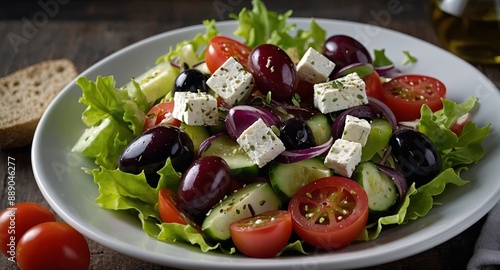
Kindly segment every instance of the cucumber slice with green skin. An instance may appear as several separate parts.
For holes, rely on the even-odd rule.
[[[235,141],[228,135],[222,135],[211,142],[209,147],[203,152],[202,157],[214,155],[223,158],[226,162],[231,170],[231,174],[236,178],[249,178],[256,177],[259,173],[259,167],[255,164],[253,162],[239,145],[236,141]]]
[[[172,90],[174,83],[175,79],[179,73],[179,70],[171,66],[170,63],[162,62],[147,71],[134,79],[138,83],[141,88],[141,90],[147,99],[150,103],[162,98]],[[130,82],[123,87],[126,89],[130,87],[134,87],[133,83]]]
[[[331,123],[328,117],[322,113],[318,113],[306,121],[307,126],[308,125],[312,132],[314,139],[316,145],[320,145],[325,143],[330,139],[331,135]]]
[[[273,161],[270,166],[270,181],[272,186],[280,198],[285,202],[289,201],[294,194],[302,187],[320,178],[332,176],[333,174],[332,170],[324,165],[323,158],[316,157],[288,164]]]
[[[351,178],[361,185],[368,195],[368,203],[370,214],[377,215],[387,211],[396,203],[398,196],[397,188],[393,180],[385,174],[379,171],[376,165],[371,162],[362,162],[355,170]]]
[[[372,159],[376,153],[381,151],[386,148],[390,138],[392,134],[392,127],[390,123],[386,120],[381,118],[374,118],[371,124],[371,129],[369,134],[365,145],[362,149],[362,154],[361,161],[367,161]]]
[[[205,219],[202,225],[202,230],[208,238],[218,241],[224,241],[230,239],[230,232],[229,228],[230,224],[238,220],[249,217],[269,211],[281,209],[281,201],[278,197],[269,183],[252,183],[233,193],[213,208]]]
[[[194,148],[194,153],[198,153],[199,148],[202,142],[206,140],[210,135],[208,130],[207,127],[203,126],[198,126],[188,125],[182,122],[181,121],[180,129],[184,130],[189,136],[192,139]]]

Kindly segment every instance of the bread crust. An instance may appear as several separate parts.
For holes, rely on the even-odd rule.
[[[37,125],[44,112],[50,103],[68,83],[72,81],[78,74],[74,65],[70,59],[57,59],[55,60],[49,60],[35,64],[19,70],[4,77],[0,78],[0,147],[5,149],[25,146],[31,143]]]

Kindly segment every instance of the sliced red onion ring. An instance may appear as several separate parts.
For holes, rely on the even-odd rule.
[[[225,125],[227,132],[232,139],[236,140],[241,134],[245,130],[257,120],[261,118],[265,122],[268,127],[273,125],[278,126],[280,121],[277,116],[271,113],[268,109],[261,107],[246,105],[239,105],[230,109],[225,119]]]
[[[320,145],[305,149],[293,150],[285,151],[276,157],[276,160],[283,163],[292,163],[311,158],[321,155],[329,150],[332,145],[334,141],[334,137],[330,137],[330,139],[325,143]]]
[[[181,67],[179,61],[179,57],[173,57],[175,58],[171,59],[170,64],[174,67],[180,69]]]
[[[362,78],[372,73],[374,69],[372,64],[367,63],[354,63],[343,67],[337,71],[337,72],[334,77],[336,79],[352,73],[355,72]]]
[[[199,158],[200,157],[201,157],[204,151],[209,147],[212,142],[213,141],[217,138],[221,136],[226,134],[225,132],[221,132],[216,134],[215,134],[211,136],[206,139],[201,143],[197,154]]]
[[[393,112],[392,111],[386,104],[379,100],[375,98],[368,96],[368,102],[369,100],[368,106],[369,106],[376,112],[383,115],[389,122],[391,125],[393,129],[393,131],[397,129],[398,125],[396,118]]]
[[[354,116],[358,118],[366,119],[371,121],[372,120],[376,117],[376,114],[372,108],[368,106],[364,105],[360,105],[360,106],[353,107],[345,110],[339,115],[337,117],[334,121],[332,125],[332,137],[336,139],[341,137],[344,129],[346,116],[349,115]]]
[[[406,179],[401,172],[391,167],[384,165],[380,164],[376,164],[377,168],[383,173],[389,176],[394,182],[398,190],[399,196],[399,201],[402,202],[405,198],[408,188],[407,182]]]
[[[392,78],[398,76],[401,72],[392,64],[393,65],[388,65],[379,67],[375,67],[375,71],[377,72],[379,76],[384,77]]]
[[[286,112],[286,116],[282,120],[288,119],[291,114],[294,117],[302,118],[302,119],[306,120],[310,118],[320,111],[311,105],[302,107],[300,107],[293,105],[277,101],[271,98],[271,102],[282,109]],[[273,111],[275,111],[277,115],[283,115],[282,111],[278,110],[277,108],[273,108]]]
[[[205,63],[204,59],[203,61],[198,62],[193,65],[192,68],[196,68],[203,64],[205,64]]]

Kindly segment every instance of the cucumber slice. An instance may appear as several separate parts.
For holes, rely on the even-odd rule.
[[[388,121],[384,119],[380,118],[375,118],[371,124],[371,129],[369,134],[365,145],[362,149],[362,154],[361,161],[367,161],[372,159],[376,153],[381,151],[386,148],[390,138],[392,134],[392,127]]]
[[[166,62],[162,62],[139,76],[135,78],[135,80],[141,88],[141,90],[144,94],[149,102],[153,102],[163,97],[173,89],[175,79],[179,73],[178,69],[176,69]],[[130,82],[123,87],[126,89],[135,86]]]
[[[398,198],[397,188],[393,180],[385,174],[379,171],[375,164],[371,162],[362,162],[355,170],[351,178],[361,185],[368,195],[368,203],[370,214],[376,214],[388,211],[395,203]]]
[[[230,239],[229,225],[235,221],[272,210],[277,210],[281,208],[281,202],[270,185],[269,183],[252,183],[237,191],[229,196],[213,208],[205,219],[202,225],[202,229],[206,236],[217,241],[224,241]]]
[[[206,126],[198,126],[188,125],[182,122],[181,121],[180,129],[184,130],[189,136],[192,139],[194,148],[194,153],[198,153],[199,148],[202,142],[208,138],[209,136],[209,132]]]
[[[270,166],[270,181],[273,188],[283,201],[289,201],[292,196],[302,187],[320,178],[332,176],[333,174],[332,170],[324,165],[323,159],[317,157],[287,164],[273,161]]]
[[[231,170],[231,174],[236,178],[249,178],[257,176],[259,172],[259,167],[255,164],[253,162],[239,145],[236,141],[235,141],[228,135],[222,135],[211,142],[209,147],[203,152],[202,156],[209,156],[213,155],[218,156],[224,159],[228,165]]]
[[[306,120],[306,124],[308,125],[312,132],[316,145],[320,145],[325,143],[330,139],[331,135],[331,124],[327,116],[321,113],[317,113],[312,117],[310,119]]]

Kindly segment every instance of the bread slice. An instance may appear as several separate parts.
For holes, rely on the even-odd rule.
[[[64,87],[73,79],[78,75],[73,63],[67,59],[60,59],[41,62],[14,72],[0,79],[0,148],[14,148],[24,146],[30,144],[33,138],[35,129],[42,115],[49,104]]]

